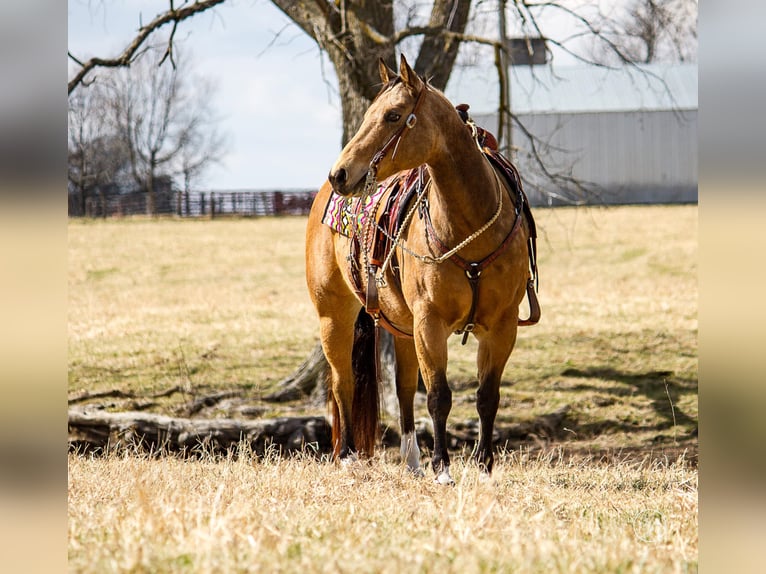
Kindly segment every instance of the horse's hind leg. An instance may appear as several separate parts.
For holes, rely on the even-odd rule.
[[[422,476],[423,472],[420,465],[420,452],[415,431],[414,418],[414,397],[417,389],[418,367],[414,343],[411,339],[395,338],[394,342],[396,355],[396,376],[397,394],[400,412],[401,446],[400,450],[403,462],[407,465],[408,470],[417,476]]]
[[[503,371],[515,343],[516,335],[516,329],[514,324],[508,331],[501,334],[495,333],[480,338],[477,358],[479,386],[477,392],[477,409],[480,419],[480,434],[479,443],[474,456],[481,469],[491,474],[494,461],[493,446],[492,440],[495,420],[498,409],[500,395],[499,390]]]

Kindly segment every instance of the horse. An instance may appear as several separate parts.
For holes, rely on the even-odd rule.
[[[447,380],[448,339],[454,332],[477,338],[479,440],[473,456],[486,477],[490,475],[494,463],[492,434],[499,403],[501,377],[517,339],[517,326],[536,323],[540,310],[534,291],[534,224],[518,178],[511,182],[478,144],[476,125],[466,121],[446,97],[413,71],[402,54],[398,74],[380,59],[379,70],[383,86],[365,113],[360,129],[342,150],[313,203],[306,226],[306,282],[319,319],[321,343],[329,365],[328,400],[332,413],[333,456],[342,461],[372,454],[379,431],[377,394],[375,333],[381,324],[394,334],[396,389],[400,412],[401,456],[409,472],[423,477],[414,421],[414,399],[420,374],[427,391],[427,408],[433,422],[434,440],[431,464],[437,484],[453,485],[445,430],[453,396]],[[374,258],[369,237],[387,233],[369,215],[365,232],[349,238],[322,223],[326,207],[333,194],[342,198],[366,198],[378,182],[400,178],[421,182],[397,235],[385,237],[391,248],[384,262]],[[527,293],[529,297],[530,320],[519,319],[519,307]]]

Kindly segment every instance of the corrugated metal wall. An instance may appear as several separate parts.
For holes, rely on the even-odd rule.
[[[545,177],[531,155],[532,145],[519,127],[514,127],[513,144],[517,151],[515,160],[525,180],[525,187],[532,203],[539,205],[550,204],[554,205],[577,202],[617,204],[628,203],[681,203],[697,201],[697,110],[678,111],[639,111],[525,114],[518,117],[537,139],[536,145],[548,171],[563,173],[588,184],[589,191],[579,190],[575,184],[562,183],[557,186]],[[491,115],[476,116],[477,123],[493,130],[497,120]]]

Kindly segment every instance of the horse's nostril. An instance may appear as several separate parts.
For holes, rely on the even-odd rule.
[[[333,175],[331,172],[330,179],[331,183],[335,186],[342,186],[346,182],[347,178],[347,173],[345,169],[339,168]]]

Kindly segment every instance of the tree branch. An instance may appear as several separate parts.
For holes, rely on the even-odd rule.
[[[102,58],[94,57],[83,63],[69,52],[68,57],[83,67],[75,75],[68,83],[68,93],[72,93],[74,89],[84,81],[87,74],[98,67],[125,67],[130,65],[134,59],[137,52],[144,42],[152,33],[170,22],[174,22],[174,30],[178,23],[198,13],[203,12],[225,1],[226,0],[199,0],[192,4],[176,10],[170,2],[170,9],[158,15],[146,26],[141,26],[137,35],[118,57],[112,58]],[[166,54],[172,56],[172,49],[170,45]],[[172,35],[169,41],[172,42]]]
[[[307,34],[319,44],[322,40],[322,34],[318,24],[321,23],[334,34],[339,34],[341,30],[341,16],[335,5],[323,0],[316,0],[312,2],[296,2],[292,0],[270,0],[278,8]]]
[[[511,117],[516,126],[520,129],[529,142],[530,155],[541,172],[549,182],[565,187],[563,188],[571,187],[584,195],[591,195],[596,193],[598,186],[592,182],[582,180],[561,171],[551,171],[548,166],[547,162],[538,146],[540,144],[550,147],[548,143],[542,141],[538,136],[534,135],[520,119],[517,115],[511,113],[507,111]],[[583,202],[575,198],[565,197],[555,192],[548,190],[540,190],[544,195],[561,200],[566,203],[576,205]],[[560,148],[553,148],[559,151],[564,151]]]
[[[395,46],[405,39],[409,37],[420,35],[428,36],[437,34],[441,35],[464,42],[476,43],[491,46],[497,46],[501,49],[505,49],[499,40],[484,37],[470,34],[447,31],[440,27],[436,26],[417,26],[399,30],[392,38],[392,42]]]
[[[443,34],[431,34],[425,35],[414,67],[415,71],[427,77],[432,84],[439,89],[445,89],[452,68],[456,59],[461,41],[459,37],[452,35],[453,33],[464,34],[466,27],[471,7],[471,0],[434,0],[429,21],[429,27],[436,27],[443,31]]]

